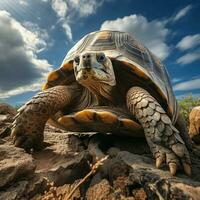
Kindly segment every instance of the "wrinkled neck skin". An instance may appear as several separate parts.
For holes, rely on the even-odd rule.
[[[105,83],[91,83],[86,86],[84,85],[82,93],[77,105],[76,110],[80,110],[97,106],[114,106],[118,103],[116,101],[117,99],[115,93],[116,95],[116,86],[111,86]]]
[[[93,84],[92,83],[86,88],[94,95],[95,95],[99,102],[100,103],[105,103],[106,105],[106,101],[110,106],[110,104],[114,104],[115,102],[114,96],[115,96],[114,94],[116,89],[115,86],[111,86],[105,83]]]
[[[102,82],[91,82],[88,84],[83,86],[86,88],[90,91],[91,95],[94,95],[97,100],[99,105],[103,104],[108,105],[115,104],[115,94],[114,96],[116,89],[116,85],[112,86],[106,83]]]

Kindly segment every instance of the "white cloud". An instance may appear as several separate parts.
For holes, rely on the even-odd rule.
[[[182,56],[176,60],[177,63],[183,65],[189,64],[196,61],[200,59],[200,49],[197,49],[197,50],[190,53],[188,53]]]
[[[180,82],[182,79],[180,78],[173,78],[172,77],[171,82],[175,84],[176,83]]]
[[[101,6],[104,2],[106,0],[70,0],[68,1],[71,6],[72,10],[73,9],[77,12],[80,17],[85,17],[90,15],[96,12],[97,8]]]
[[[193,48],[199,45],[200,45],[200,34],[196,34],[195,35],[191,35],[185,36],[183,39],[182,37],[181,41],[175,46],[181,50],[185,50]]]
[[[126,16],[122,18],[119,18],[115,20],[108,20],[104,22],[101,26],[102,31],[103,30],[115,30],[127,32],[135,36],[157,56],[162,59],[164,59],[168,56],[170,52],[170,48],[169,47],[166,43],[165,41],[167,36],[170,30],[166,28],[164,22],[157,20],[150,21],[145,17],[141,15],[139,15],[133,14],[135,15]]]
[[[1,98],[4,99],[9,98],[9,97],[21,94],[26,92],[30,92],[30,91],[32,92],[37,91],[43,87],[41,87],[44,82],[40,80],[38,83],[34,83],[30,85],[21,86],[14,89],[9,90],[5,92],[0,92],[0,100]]]
[[[67,3],[67,1],[61,0],[52,0],[52,1],[51,5],[53,10],[54,10],[57,15],[59,19],[59,23],[61,23],[61,25],[66,35],[69,40],[72,40],[72,32],[71,28],[69,24],[69,20],[66,20],[65,18],[67,14],[69,17],[69,13],[66,12],[69,10]]]
[[[63,0],[52,0],[52,8],[56,13],[59,17],[64,18],[67,12],[68,8],[67,3]]]
[[[36,24],[34,24],[30,22],[25,22],[21,25],[19,22],[16,28],[19,30],[24,39],[26,44],[28,44],[28,46],[32,48],[32,50],[37,52],[38,53],[42,51],[46,50],[50,43],[49,36],[46,30],[42,29]]]
[[[28,0],[19,0],[19,3],[24,6],[27,6],[28,4]]]
[[[46,77],[47,73],[52,69],[50,65],[47,60],[38,58],[38,53],[42,51],[47,47],[47,43],[48,35],[44,30],[40,29],[37,25],[30,23],[25,23],[23,24],[15,20],[8,12],[4,11],[0,11],[0,69],[1,70],[0,77],[0,98],[3,98],[29,91],[35,90],[35,88],[40,89],[41,85],[37,84],[42,82]]]
[[[72,32],[71,28],[68,23],[64,22],[62,25],[63,29],[64,29],[65,33],[70,41],[71,39],[72,41]]]
[[[200,89],[200,78],[198,78],[191,80],[182,82],[174,85],[173,88],[174,91],[182,91],[191,90],[195,90]]]
[[[108,0],[51,0],[51,4],[52,8],[55,12],[59,19],[59,21],[66,35],[69,40],[72,40],[73,37],[71,28],[71,24],[74,24],[76,21],[82,19],[80,18],[86,17],[95,13],[98,7],[99,7],[106,1],[110,1]]]
[[[187,14],[188,14],[188,12],[192,9],[192,5],[189,5],[185,7],[178,12],[177,13],[172,19],[172,21],[176,22],[177,21],[183,17]]]

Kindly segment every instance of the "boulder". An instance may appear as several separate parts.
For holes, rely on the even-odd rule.
[[[119,153],[117,157],[132,168],[129,175],[129,187],[133,188],[142,187],[145,191],[149,199],[193,199],[195,200],[199,198],[200,194],[200,184],[199,180],[194,180],[193,177],[197,172],[193,172],[192,178],[190,178],[179,172],[176,176],[171,176],[171,175],[166,168],[162,168],[162,170],[155,168],[155,161],[152,159],[145,156],[131,154],[131,153],[123,151]]]
[[[103,178],[100,182],[93,185],[87,190],[86,197],[87,200],[93,200],[98,197],[100,199],[111,200],[113,198],[112,191],[113,191],[112,188],[109,183],[108,180],[104,179]]]
[[[17,148],[12,145],[7,144],[4,144],[0,145],[0,188],[4,187],[14,182],[15,181],[22,179],[27,179],[31,176],[33,176],[34,172],[36,166],[31,155],[27,154],[23,149]]]
[[[1,103],[0,106],[0,126],[3,122],[7,123],[5,122],[12,122],[13,118],[17,113],[16,109],[9,105],[4,103]]]
[[[198,107],[194,107],[190,113],[189,116],[189,134],[192,140],[195,142],[200,144],[200,106],[196,106]]]
[[[0,115],[9,115],[13,116],[17,114],[17,113],[16,109],[9,105],[4,103],[0,103]]]
[[[13,107],[9,105],[4,103],[0,103],[0,138],[1,138],[5,137],[9,135],[11,131],[11,127],[10,129],[11,124],[13,121],[14,116],[18,113],[17,112]]]
[[[45,131],[45,138],[46,148],[38,152],[34,152],[32,155],[35,161],[36,167],[36,173],[48,178],[50,181],[54,181],[56,185],[62,185],[66,183],[73,183],[77,179],[85,175],[89,170],[88,161],[90,158],[90,154],[81,147],[81,141],[76,137],[65,132],[49,132]]]
[[[0,193],[0,200],[14,200],[21,199],[19,200],[24,200],[28,199],[26,197],[26,188],[28,184],[28,181],[21,181],[14,183],[12,186],[5,190],[1,192]]]
[[[34,176],[29,182],[27,189],[28,199],[29,199],[38,194],[43,194],[46,190],[48,193],[49,189],[48,184],[49,182],[53,183],[57,187],[65,185],[68,187],[76,181],[85,176],[90,170],[89,161],[91,160],[91,156],[89,155],[88,151],[84,150],[82,146],[82,143],[78,137],[71,134],[65,132],[61,130],[59,131],[53,127],[47,126],[45,130],[45,140],[46,148],[38,152],[33,152],[32,155],[34,159],[35,165],[36,163],[36,168]]]

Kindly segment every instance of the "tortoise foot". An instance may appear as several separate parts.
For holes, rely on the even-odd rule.
[[[127,97],[127,103],[130,110],[134,113],[136,117],[143,127],[146,139],[154,156],[156,160],[156,166],[160,167],[162,163],[166,162],[169,166],[170,171],[172,175],[175,175],[178,168],[181,164],[186,174],[189,175],[191,174],[190,162],[190,158],[189,153],[186,147],[184,142],[180,136],[179,132],[172,124],[172,122],[164,110],[156,100],[145,90],[139,87],[134,87],[129,90]]]
[[[39,150],[42,148],[43,144],[43,131],[40,129],[35,129],[35,126],[29,126],[26,124],[20,125],[22,124],[14,124],[14,128],[12,129],[11,136],[13,140],[13,142],[16,147],[20,147],[24,149],[28,152],[30,152],[31,149]]]
[[[69,103],[71,99],[72,89],[67,86],[55,86],[55,87],[48,89],[37,94],[28,102],[18,110],[18,114],[15,116],[15,120],[13,124],[11,135],[13,139],[15,146],[23,148],[28,151],[32,148],[36,150],[41,149],[43,142],[43,133],[45,125],[48,119],[62,108]]]
[[[159,145],[152,141],[152,140],[150,137],[146,136],[147,141],[150,147],[151,151],[153,155],[156,160],[156,167],[160,169],[161,165],[166,163],[169,167],[169,170],[172,175],[175,175],[178,169],[182,169],[180,168],[182,167],[186,175],[190,176],[191,174],[191,169],[190,164],[191,166],[190,158],[189,154],[184,144],[177,142],[176,144],[167,147],[167,144],[164,143]]]

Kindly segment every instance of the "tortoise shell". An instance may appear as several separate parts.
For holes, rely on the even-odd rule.
[[[76,81],[74,74],[73,67],[73,61],[76,55],[85,51],[102,52],[111,59],[113,66],[118,86],[124,91],[123,96],[129,88],[135,85],[137,85],[145,89],[161,104],[163,108],[171,119],[174,125],[176,123],[178,116],[178,108],[176,100],[173,93],[168,74],[164,66],[158,58],[139,42],[131,35],[127,33],[123,32],[113,31],[96,31],[98,32],[93,32],[85,36],[69,51],[64,60],[60,68],[52,72],[48,76],[47,81],[43,87],[45,89],[58,85],[67,85],[71,84]]]

